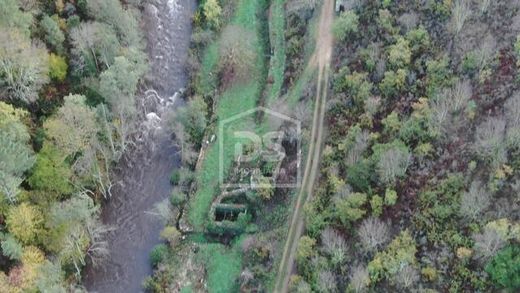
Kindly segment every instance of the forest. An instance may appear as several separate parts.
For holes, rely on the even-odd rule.
[[[162,220],[157,243],[149,253],[150,274],[142,279],[142,289],[147,292],[326,292],[519,292],[520,286],[520,0],[199,0],[191,17],[191,35],[185,71],[188,83],[179,93],[183,103],[160,119],[178,150],[180,166],[168,172],[170,193],[149,212]],[[107,237],[114,229],[100,215],[113,199],[114,188],[122,184],[117,172],[127,156],[133,156],[140,137],[144,91],[154,70],[152,61],[164,57],[151,55],[143,18],[150,6],[178,1],[144,0],[0,0],[0,292],[88,292],[84,282],[86,266],[98,271],[112,259]],[[257,145],[232,135],[245,129],[260,136],[276,130],[285,156],[278,162],[265,161],[256,151]],[[275,111],[287,120],[278,122],[268,111]],[[241,149],[249,162],[236,155],[237,144]],[[301,129],[293,130],[287,121],[297,121]],[[137,266],[129,259],[125,266]]]
[[[135,95],[141,79],[147,70],[147,58],[139,25],[137,2],[123,4],[117,0],[39,1],[0,0],[0,247],[0,292],[80,292],[85,290],[81,284],[81,272],[87,262],[96,264],[109,254],[103,237],[111,228],[101,223],[99,216],[102,201],[110,198],[113,184],[110,170],[131,145],[131,137],[137,116]]]

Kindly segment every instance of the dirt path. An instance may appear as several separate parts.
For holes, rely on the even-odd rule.
[[[298,194],[289,230],[274,289],[274,292],[287,292],[290,277],[294,269],[294,262],[298,241],[304,230],[304,221],[302,213],[304,204],[312,198],[314,185],[319,170],[319,166],[323,136],[329,74],[330,62],[332,52],[333,40],[331,30],[334,14],[334,0],[325,0],[321,10],[318,35],[316,39],[316,47],[315,52],[310,62],[309,66],[318,66],[318,70],[317,91],[313,119],[311,137],[301,188]]]

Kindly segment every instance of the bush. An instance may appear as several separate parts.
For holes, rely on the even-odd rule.
[[[340,221],[343,225],[347,225],[360,219],[367,213],[362,207],[367,201],[367,195],[363,193],[351,193],[344,198],[336,200],[335,205],[336,212],[336,216]]]
[[[377,253],[373,260],[369,262],[368,267],[369,274],[372,281],[376,282],[381,279],[393,276],[399,273],[402,268],[407,265],[414,265],[416,261],[415,256],[416,250],[415,241],[407,230],[402,232],[388,246],[385,251]]]
[[[398,69],[397,71],[388,71],[384,73],[384,77],[380,84],[379,83],[379,88],[382,94],[387,97],[394,97],[405,88],[406,84],[406,78],[407,74],[406,70],[402,69]]]
[[[63,82],[67,75],[68,65],[64,57],[59,56],[52,53],[49,56],[49,77],[50,77],[54,80],[59,82]]]
[[[175,247],[181,236],[181,233],[173,226],[167,226],[161,231],[160,235],[161,239],[168,241],[169,244],[171,248],[175,248]]]
[[[157,265],[165,260],[168,255],[168,246],[165,244],[159,244],[154,247],[150,253],[150,259],[152,266],[156,267]]]
[[[180,181],[181,174],[179,169],[174,169],[176,170],[173,170],[170,176],[170,183],[173,185],[178,185]]]
[[[236,82],[246,80],[250,77],[250,71],[253,67],[252,64],[256,64],[257,58],[257,50],[255,46],[255,35],[254,31],[248,30],[236,25],[229,25],[224,28],[221,37],[219,50],[220,57],[219,59],[218,70],[221,75],[221,83],[222,87],[226,88]]]
[[[345,41],[348,37],[353,35],[357,33],[359,24],[359,18],[356,13],[351,10],[342,13],[334,22],[332,29],[333,35],[340,41]]]
[[[358,105],[363,105],[363,102],[369,98],[373,87],[372,83],[368,79],[368,74],[366,73],[354,72],[354,73],[346,75],[342,81],[336,84],[337,90],[345,91],[349,96],[351,96]]]
[[[206,21],[210,27],[214,28],[218,28],[220,27],[221,19],[220,21],[222,10],[218,2],[218,0],[208,0],[204,3],[203,8],[203,10]]]
[[[179,189],[178,188],[174,188],[170,197],[170,203],[174,206],[179,206],[183,204],[187,201],[187,195]]]
[[[385,205],[390,206],[392,206],[396,204],[398,197],[397,193],[395,190],[391,189],[386,189],[385,193],[384,200]]]
[[[372,212],[372,216],[377,217],[378,217],[382,214],[383,210],[383,200],[380,196],[376,195],[375,195],[371,197],[370,204]]]
[[[486,266],[485,270],[490,276],[496,287],[500,288],[504,288],[512,292],[518,292],[520,289],[520,245],[511,245],[500,251]]]
[[[406,38],[409,42],[410,47],[413,54],[419,54],[423,52],[428,50],[431,44],[430,37],[427,30],[422,26],[418,28],[410,31],[406,34]]]
[[[410,64],[412,52],[411,53],[410,45],[409,41],[402,37],[399,37],[394,45],[390,45],[388,52],[388,61],[392,68],[396,69],[401,68],[406,68]]]
[[[363,159],[352,165],[347,168],[347,181],[351,186],[360,191],[367,192],[370,190],[371,186],[372,169],[367,159]]]

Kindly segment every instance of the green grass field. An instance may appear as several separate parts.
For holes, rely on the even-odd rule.
[[[269,75],[273,78],[273,83],[266,101],[266,105],[268,105],[280,96],[283,84],[286,58],[285,45],[285,21],[284,4],[285,0],[273,0],[271,6],[270,27],[270,39],[272,50],[270,69]]]

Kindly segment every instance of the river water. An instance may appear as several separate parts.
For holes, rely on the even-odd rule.
[[[163,226],[159,218],[150,213],[156,204],[167,199],[171,191],[169,179],[172,170],[180,165],[180,160],[177,147],[166,127],[160,118],[174,109],[174,105],[166,101],[173,100],[176,93],[187,85],[186,64],[191,34],[191,18],[196,6],[196,0],[156,0],[147,2],[143,14],[147,45],[151,68],[150,73],[147,77],[147,87],[153,90],[141,95],[139,99],[140,109],[149,121],[142,122],[140,140],[135,148],[125,155],[114,170],[113,181],[118,183],[112,188],[112,198],[104,205],[101,217],[104,223],[113,227],[113,231],[109,232],[106,239],[110,250],[110,257],[97,267],[87,266],[84,273],[84,284],[89,292],[110,293],[130,293],[143,291],[141,285],[144,278],[153,272],[149,260],[149,253],[156,244],[160,243],[159,234]],[[156,102],[162,99],[162,103]]]

